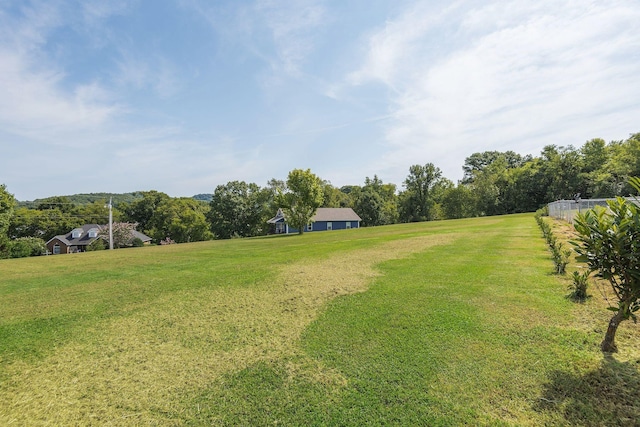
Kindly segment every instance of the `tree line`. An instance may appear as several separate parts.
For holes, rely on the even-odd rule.
[[[637,193],[629,183],[629,177],[640,176],[640,132],[624,140],[606,142],[599,138],[586,141],[581,147],[546,145],[538,156],[521,155],[511,151],[487,151],[474,153],[464,160],[463,179],[456,184],[443,176],[442,171],[433,163],[412,165],[400,189],[396,184],[383,182],[378,176],[366,177],[362,185],[349,185],[338,188],[307,170],[292,170],[286,180],[271,179],[265,186],[235,180],[217,186],[210,197],[174,198],[157,191],[133,193],[116,203],[113,211],[114,221],[137,223],[137,230],[153,238],[155,242],[170,240],[178,243],[265,235],[270,231],[267,220],[283,207],[291,221],[308,221],[309,210],[318,207],[352,207],[362,219],[362,226],[377,226],[397,223],[496,215],[534,211],[554,200],[575,198],[606,198]],[[75,203],[68,197],[58,196],[40,200],[36,203],[18,205],[5,186],[0,185],[0,257],[26,256],[28,246],[34,255],[45,241],[86,223],[107,224],[108,212],[105,200],[98,199],[82,204]]]

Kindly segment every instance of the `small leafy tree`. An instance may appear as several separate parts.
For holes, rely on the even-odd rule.
[[[279,192],[276,198],[277,202],[282,208],[285,214],[286,219],[291,226],[299,230],[299,234],[303,233],[305,227],[323,202],[323,192],[322,181],[308,169],[307,170],[295,169],[289,173],[286,184],[287,188],[286,192]]]
[[[640,309],[640,206],[619,196],[616,200],[608,202],[608,209],[598,207],[576,216],[575,227],[578,233],[578,239],[574,244],[580,261],[586,262],[591,272],[597,272],[596,276],[608,281],[616,301],[608,308],[615,313],[609,322],[608,328],[601,346],[602,352],[616,352],[615,335],[620,322],[631,318],[634,322],[638,321],[635,313]],[[640,178],[633,178],[629,180],[633,187],[640,191]],[[606,300],[608,294],[602,292]]]

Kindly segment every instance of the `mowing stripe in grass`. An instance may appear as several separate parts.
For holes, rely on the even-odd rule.
[[[93,325],[87,325],[83,334],[40,361],[16,360],[7,370],[12,381],[0,389],[0,397],[9,409],[0,419],[24,422],[31,420],[51,420],[55,423],[78,423],[88,419],[97,421],[118,420],[118,424],[159,423],[184,418],[171,396],[191,395],[205,389],[218,378],[260,362],[278,360],[296,355],[300,334],[317,315],[326,302],[340,295],[363,291],[377,274],[373,266],[381,261],[405,256],[433,245],[445,244],[453,240],[457,235],[431,236],[418,237],[393,241],[357,251],[339,251],[337,255],[314,261],[295,262],[282,267],[281,272],[268,281],[260,280],[249,287],[197,286],[157,296],[137,310],[119,313]]]
[[[263,425],[275,423],[286,425],[566,425],[568,420],[588,425],[590,418],[566,414],[564,404],[542,410],[540,403],[549,396],[545,387],[549,372],[560,371],[580,360],[574,369],[597,366],[598,355],[594,338],[571,326],[572,304],[565,299],[559,282],[545,271],[549,268],[543,241],[537,241],[535,222],[524,222],[522,217],[503,218],[501,227],[476,227],[472,233],[450,245],[433,247],[408,257],[383,263],[380,267],[382,273],[367,292],[335,299],[303,335],[303,353],[270,361],[262,361],[226,377],[198,398],[198,412],[191,415],[205,423]],[[611,421],[616,416],[606,410],[600,417]],[[636,409],[626,408],[626,417],[637,413]],[[316,378],[310,372],[327,373]]]

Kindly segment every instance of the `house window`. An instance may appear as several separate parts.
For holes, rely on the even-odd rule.
[[[72,238],[77,238],[81,237],[82,233],[82,229],[74,229],[72,232]]]
[[[55,245],[54,243],[53,250],[53,254],[60,254],[60,245],[56,243]]]
[[[350,229],[351,227],[351,223],[352,222],[348,221],[346,223],[346,229]]]
[[[327,230],[330,231],[332,230],[332,222],[327,222]]]
[[[96,238],[97,236],[97,230],[93,229],[89,230],[88,234],[89,238]]]
[[[307,231],[313,231],[313,223],[311,222],[310,221],[307,225]]]

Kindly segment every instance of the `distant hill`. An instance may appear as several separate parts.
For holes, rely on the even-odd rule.
[[[193,196],[193,199],[201,201],[210,202],[211,202],[213,195],[214,194],[198,194]]]
[[[116,207],[121,204],[133,202],[142,198],[143,196],[143,192],[137,191],[139,192],[121,193],[84,193],[62,196],[51,196],[54,197],[65,197],[72,203],[79,205],[84,205],[99,201],[108,201],[111,197],[114,206]],[[44,198],[31,201],[18,201],[18,206],[21,207],[34,208],[39,204],[48,200],[50,198]],[[212,199],[213,194],[197,194],[192,197],[193,199],[209,203]]]

